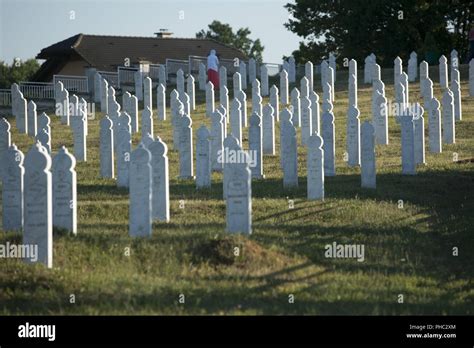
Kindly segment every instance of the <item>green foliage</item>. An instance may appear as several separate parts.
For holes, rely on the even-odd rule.
[[[330,52],[334,52],[337,56],[362,60],[373,51],[382,66],[391,66],[397,55],[407,60],[411,51],[417,51],[422,60],[427,51],[424,45],[427,35],[433,35],[436,51],[447,54],[455,47],[463,58],[467,54],[469,24],[474,10],[474,3],[470,2],[451,0],[447,1],[403,0],[384,1],[348,0],[327,1],[323,0],[298,0],[285,6],[293,17],[284,25],[290,30],[303,38],[298,50],[293,53],[298,62],[309,60],[317,61],[327,58]]]
[[[0,88],[10,88],[12,83],[17,83],[21,81],[29,81],[39,68],[40,66],[36,59],[29,59],[25,61],[13,62],[9,65],[3,61],[0,61]]]
[[[219,21],[215,20],[210,24],[208,26],[208,30],[202,30],[196,34],[196,38],[210,38],[240,50],[245,53],[248,57],[252,57],[259,62],[262,62],[262,55],[264,47],[261,43],[260,39],[253,40],[249,38],[251,31],[247,28],[240,28],[235,33],[229,24],[222,23]]]

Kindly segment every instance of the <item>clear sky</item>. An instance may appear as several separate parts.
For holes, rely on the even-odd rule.
[[[234,30],[241,27],[250,27],[252,39],[260,38],[265,48],[263,56],[264,62],[279,63],[283,55],[288,55],[299,46],[300,37],[286,30],[283,25],[288,19],[288,11],[282,6],[292,0],[113,0],[0,0],[0,59],[10,63],[16,57],[23,59],[34,58],[41,49],[78,33],[135,36],[151,36],[161,28],[169,29],[177,37],[195,37],[196,32],[207,27],[214,19],[230,24]]]

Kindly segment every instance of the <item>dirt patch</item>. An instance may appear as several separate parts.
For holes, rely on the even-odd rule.
[[[273,251],[268,250],[256,242],[241,236],[225,236],[215,239],[202,241],[193,247],[191,251],[193,262],[200,263],[208,263],[214,266],[229,266],[231,265],[243,267],[250,263],[256,264],[267,263],[274,263],[276,258],[280,262],[283,256]]]

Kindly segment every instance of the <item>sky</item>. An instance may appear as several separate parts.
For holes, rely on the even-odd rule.
[[[241,27],[248,27],[251,31],[250,38],[255,39],[259,38],[264,46],[263,61],[269,63],[280,63],[283,55],[290,55],[299,45],[300,38],[286,29],[283,25],[288,19],[289,14],[283,6],[292,0],[83,0],[0,0],[0,59],[10,63],[16,58],[25,59],[34,58],[41,49],[78,33],[133,36],[151,36],[161,28],[165,28],[174,33],[173,37],[194,37],[197,32],[206,28],[214,19],[230,24],[234,30]]]

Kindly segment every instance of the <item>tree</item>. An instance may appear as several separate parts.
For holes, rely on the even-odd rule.
[[[25,61],[15,61],[10,65],[9,65],[3,61],[0,61],[0,88],[10,88],[12,83],[17,83],[21,81],[29,81],[39,68],[39,63],[34,59],[29,59]]]
[[[448,54],[453,48],[457,48],[462,57],[467,51],[467,40],[468,24],[474,11],[474,3],[460,0],[393,0],[389,1],[379,0],[336,0],[332,1],[318,0],[295,0],[295,2],[285,5],[292,17],[284,26],[304,39],[294,55],[299,62],[326,59],[331,52],[337,56],[362,60],[372,52],[376,53],[378,61],[384,66],[392,66],[397,55],[406,60],[411,51],[416,51],[422,59],[428,52],[429,48],[424,44],[429,33],[436,41],[434,45],[440,53]]]
[[[253,40],[249,38],[251,31],[247,28],[240,28],[235,33],[229,24],[222,23],[219,21],[215,20],[210,24],[208,26],[208,30],[202,30],[196,34],[196,38],[206,38],[213,39],[220,42],[240,50],[245,53],[248,57],[253,58],[258,62],[262,62],[262,55],[264,48],[261,43],[260,39]]]

